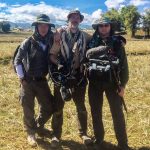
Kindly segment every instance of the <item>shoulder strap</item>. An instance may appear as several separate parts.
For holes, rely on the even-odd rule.
[[[30,58],[30,59],[34,57],[37,51],[36,49],[40,48],[38,46],[38,44],[32,35],[30,38],[29,36],[30,43],[28,49],[28,54]],[[33,51],[32,48],[34,47],[35,47]]]

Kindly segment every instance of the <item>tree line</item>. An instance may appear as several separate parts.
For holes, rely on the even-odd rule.
[[[150,35],[150,8],[146,9],[142,14],[139,13],[137,7],[132,5],[127,6],[123,7],[119,11],[113,8],[105,13],[104,16],[109,18],[114,24],[115,31],[116,30],[120,31],[118,32],[125,30],[131,37],[135,37],[135,32],[136,34],[137,29],[143,29],[144,32],[145,30],[145,34],[148,38]]]
[[[0,29],[1,31],[6,33],[10,31],[10,27],[11,27],[9,23],[10,22],[5,21],[1,21],[3,22],[0,22]]]

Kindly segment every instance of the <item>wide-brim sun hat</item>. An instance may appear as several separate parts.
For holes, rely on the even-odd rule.
[[[93,24],[92,25],[93,29],[96,30],[99,25],[104,24],[111,24],[111,20],[110,19],[105,17],[101,17],[100,19],[95,20]]]
[[[44,14],[39,14],[41,15],[37,16],[36,21],[32,23],[32,26],[35,26],[39,24],[47,24],[51,26],[51,27],[55,27],[55,25],[50,22],[50,20],[49,16],[48,16]]]
[[[72,10],[72,12],[71,10],[67,16],[68,21],[69,19],[70,18],[72,14],[79,14],[81,22],[83,21],[84,17],[80,12],[79,10]]]

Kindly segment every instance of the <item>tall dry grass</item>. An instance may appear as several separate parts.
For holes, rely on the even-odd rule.
[[[19,83],[16,75],[13,70],[10,60],[12,56],[15,49],[21,40],[25,38],[28,35],[16,35],[4,35],[0,35],[0,99],[0,150],[15,150],[50,149],[50,140],[46,139],[44,142],[39,139],[39,146],[36,148],[32,148],[27,144],[26,139],[26,135],[23,130],[22,115],[22,109],[18,99],[19,91]],[[125,99],[127,104],[128,110],[128,118],[125,114],[127,121],[127,129],[129,140],[129,145],[135,149],[142,150],[143,146],[147,150],[150,148],[150,55],[143,55],[128,55],[128,59],[130,72],[130,79],[126,89]],[[76,116],[76,109],[74,104],[72,101],[65,104],[64,113],[64,123],[63,127],[62,144],[62,149],[67,150],[69,149],[74,150],[84,150],[85,148],[82,144],[81,140],[78,135]],[[104,101],[103,113],[103,117],[105,129],[105,140],[114,144],[117,144],[113,128],[112,120],[108,104],[106,98]],[[128,41],[128,44],[126,46],[128,52],[134,51],[137,52],[143,50],[142,52],[150,51],[150,46],[149,48],[150,41],[138,40],[140,41]],[[93,135],[92,122],[90,112],[90,108],[88,102],[88,96],[86,93],[86,104],[88,112],[88,131],[89,135]],[[51,128],[50,121],[45,125],[49,128]],[[38,108],[36,103],[36,113]]]

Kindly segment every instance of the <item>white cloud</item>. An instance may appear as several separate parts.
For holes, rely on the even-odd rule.
[[[0,8],[7,7],[7,4],[5,3],[0,3]]]
[[[7,6],[7,4],[3,5],[0,2],[0,6],[7,7],[2,11],[0,13],[0,20],[7,20],[13,22],[23,22],[32,23],[36,18],[36,16],[42,13],[43,13],[47,14],[50,18],[52,23],[64,24],[67,19],[67,16],[70,10],[68,9],[57,7],[53,7],[55,6],[48,5],[44,2],[40,2],[39,4],[34,4],[28,3],[24,5],[18,5],[20,4]],[[83,23],[86,24],[91,24],[91,22],[95,19],[100,18],[98,17],[102,14],[102,10],[100,9],[97,10],[92,13],[93,14],[81,13],[83,14],[85,19],[84,19]],[[77,7],[76,9],[78,9]]]
[[[97,10],[92,13],[92,18],[93,18],[97,19],[101,17],[102,13],[102,10],[100,9]]]
[[[15,22],[13,23],[17,22],[20,23],[24,22],[31,23],[34,19],[35,17],[32,16],[27,14],[16,14],[18,15],[14,14],[7,14],[3,12],[1,13],[0,14],[0,21],[5,20],[6,22],[6,20],[11,22]]]
[[[36,5],[32,4],[26,4],[22,6],[16,7],[12,7],[8,8],[8,10],[7,11],[12,14],[15,14],[16,16],[20,16],[20,14],[24,14],[22,15],[26,14],[26,16],[31,16],[31,18],[33,18],[38,15],[42,13],[43,13],[47,14],[54,22],[57,18],[57,20],[66,20],[66,17],[69,11],[70,10],[66,10],[61,8],[54,7],[50,5],[47,5],[43,2],[40,3]],[[31,19],[32,21],[34,20],[29,18],[29,20],[28,19],[25,21],[30,21]],[[22,19],[24,18],[19,18]]]
[[[0,18],[2,18],[6,20],[8,20],[12,22],[26,22],[30,23],[34,21],[37,15],[42,14],[40,13],[44,13],[46,14],[51,18],[52,22],[55,22],[56,20],[61,21],[65,21],[69,12],[69,10],[60,8],[54,7],[50,5],[47,5],[43,2],[38,3],[40,4],[30,4],[30,3],[20,6],[22,5],[13,5],[6,7],[8,8],[2,11],[4,12],[0,12]]]
[[[76,9],[75,7],[75,10],[79,10],[78,6]]]
[[[120,9],[120,7],[122,7],[126,1],[127,0],[106,0],[105,2],[105,6],[106,5],[108,9],[115,8],[116,9]]]
[[[150,5],[150,1],[148,0],[131,0],[129,3],[132,5],[139,6],[149,5],[148,4]]]

